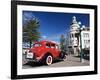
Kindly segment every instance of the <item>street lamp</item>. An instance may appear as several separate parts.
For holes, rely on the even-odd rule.
[[[82,28],[79,28],[80,41],[80,47],[81,51],[80,52],[80,62],[84,63],[82,62],[84,62],[84,57],[83,59],[84,55],[82,47],[82,41],[81,34]]]

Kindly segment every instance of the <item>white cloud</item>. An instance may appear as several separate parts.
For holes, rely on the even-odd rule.
[[[46,39],[48,37],[44,35],[44,36],[41,37],[44,39]]]

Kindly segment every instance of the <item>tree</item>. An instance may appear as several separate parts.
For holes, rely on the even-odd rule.
[[[40,24],[39,26],[39,21],[35,18],[36,19],[32,19],[28,21],[26,25],[24,25],[23,30],[23,42],[29,42],[30,44],[30,49],[31,47],[32,41],[38,41],[40,37],[40,32],[38,31]]]
[[[65,40],[64,35],[61,35],[60,42],[60,46],[61,50],[65,50]]]

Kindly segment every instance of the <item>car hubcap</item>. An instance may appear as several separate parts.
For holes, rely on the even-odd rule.
[[[47,65],[53,64],[52,63],[52,56],[48,56],[46,60]]]

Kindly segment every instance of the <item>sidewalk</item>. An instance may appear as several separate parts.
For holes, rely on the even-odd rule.
[[[78,57],[72,56],[74,55],[70,55],[66,57],[68,58],[63,61],[56,63],[55,63],[49,66],[54,67],[58,67],[67,66],[65,67],[70,66],[89,66],[89,60],[84,60],[84,63],[80,62],[80,58]]]
[[[75,66],[80,65],[80,66],[83,65],[81,66],[85,65],[89,65],[89,60],[84,59],[84,60],[83,64],[81,61],[80,63],[80,57],[76,57],[72,55],[70,55],[68,56],[66,61],[70,63],[70,65],[77,65]]]

